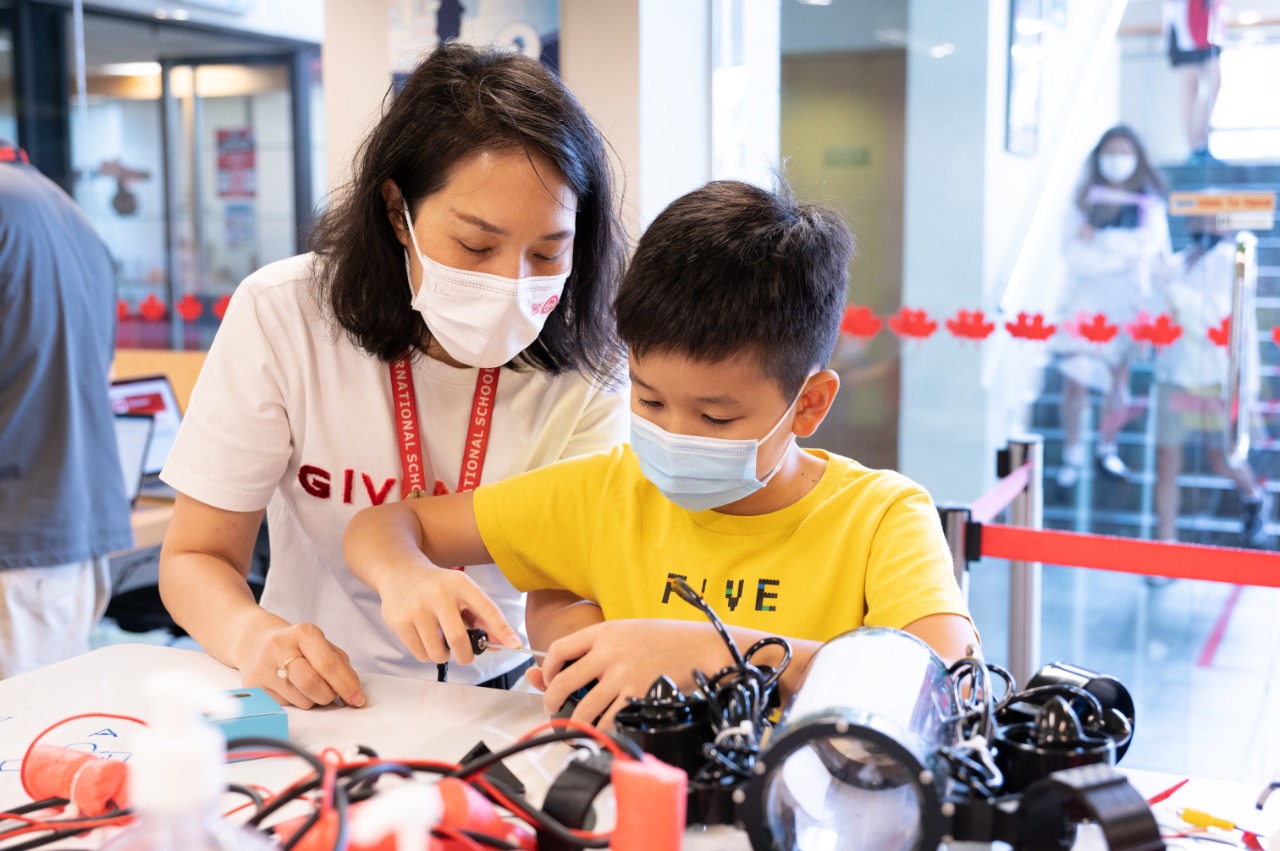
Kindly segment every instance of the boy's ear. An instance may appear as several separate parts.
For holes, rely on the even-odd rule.
[[[394,181],[388,178],[381,183],[380,192],[386,206],[386,212],[392,228],[398,240],[404,248],[409,248],[411,244],[405,219],[403,195]]]
[[[800,396],[797,413],[792,430],[795,435],[802,438],[810,437],[818,428],[831,408],[839,388],[840,380],[836,371],[824,369],[808,377]]]

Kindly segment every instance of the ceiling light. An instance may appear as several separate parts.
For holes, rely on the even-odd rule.
[[[159,76],[161,72],[161,65],[157,62],[142,62],[109,63],[95,68],[97,74],[107,76],[123,76],[134,77]]]
[[[1255,11],[1243,11],[1238,14],[1236,19],[1239,24],[1246,26],[1256,25],[1262,21],[1262,13]]]

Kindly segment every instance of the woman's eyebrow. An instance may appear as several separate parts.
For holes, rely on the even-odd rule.
[[[455,217],[477,227],[486,232],[501,236],[508,236],[509,232],[477,216],[459,211],[453,210]],[[574,229],[564,229],[540,237],[538,241],[562,241],[574,236]]]

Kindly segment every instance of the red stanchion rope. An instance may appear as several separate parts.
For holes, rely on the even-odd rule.
[[[989,523],[1013,501],[1027,486],[1032,468],[1032,462],[1028,461],[1002,479],[990,490],[973,501],[970,507],[970,513],[973,521],[984,524]]]
[[[1037,530],[998,524],[986,524],[981,528],[981,556],[1130,573],[1280,588],[1280,553],[1212,546],[1148,541],[1103,535],[1052,530]]]

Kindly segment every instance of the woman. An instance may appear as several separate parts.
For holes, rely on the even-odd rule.
[[[385,107],[384,114],[363,145],[350,187],[322,218],[313,239],[314,253],[271,264],[248,278],[237,291],[209,354],[163,478],[180,492],[161,556],[161,593],[171,614],[214,658],[240,669],[246,686],[263,686],[281,702],[306,707],[340,698],[353,706],[364,703],[355,670],[436,678],[436,664],[456,659],[451,681],[509,687],[525,660],[520,654],[491,652],[475,658],[469,647],[448,648],[439,633],[419,635],[410,624],[383,623],[378,597],[350,574],[341,556],[341,535],[352,514],[373,503],[464,488],[614,445],[627,436],[626,403],[608,384],[619,361],[608,310],[623,261],[622,231],[613,204],[605,144],[578,102],[543,65],[519,55],[447,43],[427,57]],[[523,642],[524,601],[491,564],[448,572],[439,616],[486,628],[494,640],[514,646]],[[271,535],[271,564],[260,607],[246,584],[251,550],[265,508]]]
[[[1117,453],[1116,436],[1127,418],[1129,362],[1134,353],[1130,339],[1118,333],[1108,343],[1091,340],[1078,329],[1102,313],[1107,324],[1123,328],[1141,312],[1158,312],[1152,279],[1153,270],[1160,268],[1170,252],[1164,181],[1152,167],[1136,133],[1123,124],[1107,130],[1087,157],[1086,176],[1076,193],[1065,230],[1064,254],[1069,274],[1060,313],[1072,333],[1056,346],[1064,379],[1061,408],[1064,433],[1063,458],[1056,479],[1063,488],[1076,485],[1085,459],[1081,436],[1090,388],[1103,395],[1095,452],[1100,471],[1117,478],[1125,478],[1128,469]]]

